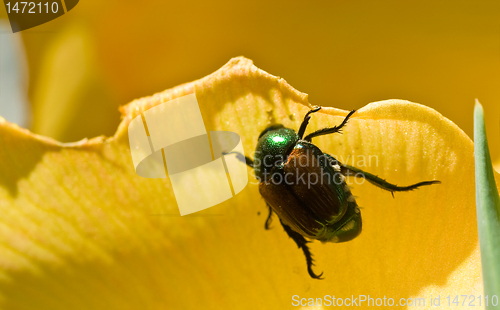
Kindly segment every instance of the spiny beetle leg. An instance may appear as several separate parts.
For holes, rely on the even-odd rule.
[[[317,112],[322,108],[320,107],[316,107],[316,108],[309,111],[307,113],[304,118],[303,122],[302,122],[298,132],[298,135],[299,139],[302,139],[309,121],[311,117],[310,114]]]
[[[344,119],[342,123],[338,126],[331,127],[318,130],[308,135],[303,139],[306,141],[311,142],[311,139],[314,137],[340,132],[342,128],[346,125],[350,117],[354,114],[356,110],[352,110]]]
[[[270,205],[266,203],[267,206],[269,210],[269,213],[265,223],[265,229],[268,230],[270,229],[270,225],[272,221],[272,213],[273,211]]]
[[[440,184],[441,182],[437,180],[420,182],[412,185],[406,186],[399,186],[390,183],[385,180],[380,178],[377,176],[352,166],[341,164],[341,173],[345,175],[358,177],[360,178],[364,178],[376,186],[380,188],[385,190],[390,191],[394,198],[394,192],[398,192],[409,191],[419,188],[421,186],[436,184]]]
[[[313,272],[312,267],[314,265],[311,252],[310,251],[307,245],[308,241],[300,234],[291,229],[288,225],[284,224],[280,218],[280,221],[285,231],[288,235],[288,236],[294,240],[298,247],[302,249],[304,254],[306,258],[308,272],[311,277],[315,279],[323,279],[320,277],[324,274],[322,273],[318,275],[317,275]]]

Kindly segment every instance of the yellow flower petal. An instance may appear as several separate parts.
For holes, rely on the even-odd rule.
[[[304,256],[286,235],[275,217],[270,231],[263,230],[266,208],[255,184],[251,184],[237,196],[212,208],[180,218],[168,179],[147,179],[139,177],[133,169],[127,135],[127,124],[141,112],[176,97],[196,92],[207,130],[229,130],[241,134],[246,154],[252,154],[259,132],[272,122],[297,129],[309,106],[307,95],[294,89],[283,80],[263,72],[245,58],[235,58],[218,71],[200,80],[134,101],[121,109],[125,117],[113,138],[99,138],[72,144],[63,144],[30,133],[4,121],[0,125],[0,308],[11,309],[278,309],[290,307],[293,296],[317,298],[332,295],[345,298],[360,295],[381,298],[429,297],[430,293],[456,295],[482,292],[475,215],[473,148],[471,140],[457,127],[438,113],[424,106],[401,100],[393,100],[369,104],[357,112],[342,134],[318,138],[315,142],[320,148],[342,160],[401,185],[438,178],[443,184],[424,187],[412,192],[391,194],[369,184],[358,185],[352,179],[353,192],[362,208],[363,233],[353,241],[342,244],[310,244],[318,272],[324,271],[325,281],[313,280],[307,275]],[[348,112],[330,108],[313,116],[309,130],[338,124]],[[360,163],[361,155],[372,160]]]

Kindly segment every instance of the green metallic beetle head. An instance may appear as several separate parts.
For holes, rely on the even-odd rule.
[[[281,125],[274,125],[265,129],[259,136],[254,158],[254,170],[256,178],[261,181],[266,179],[270,175],[273,168],[283,163],[286,159],[287,155],[293,148],[299,139],[297,134],[293,129],[285,128]]]

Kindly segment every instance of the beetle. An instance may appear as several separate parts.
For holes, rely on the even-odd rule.
[[[318,275],[312,270],[313,260],[306,238],[323,242],[345,242],[353,239],[361,233],[362,226],[361,213],[345,179],[348,175],[364,178],[374,185],[391,192],[394,197],[394,192],[410,191],[421,186],[442,183],[436,180],[420,182],[409,186],[396,186],[374,175],[352,166],[341,163],[331,155],[322,152],[311,140],[316,137],[341,132],[355,111],[351,111],[338,126],[323,128],[304,136],[311,114],[318,112],[322,107],[317,107],[307,112],[297,132],[280,124],[275,124],[263,130],[259,136],[253,160],[238,153],[237,158],[252,168],[259,183],[259,192],[266,202],[269,212],[264,228],[269,230],[273,212],[279,217],[280,222],[288,236],[292,238],[305,255],[308,273],[314,279],[321,279],[322,273]]]

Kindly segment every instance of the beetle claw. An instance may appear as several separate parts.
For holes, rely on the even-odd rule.
[[[313,272],[311,267],[308,267],[308,272],[310,276],[314,279],[322,280],[325,278],[322,278],[323,272],[322,272],[318,275],[317,275]]]

